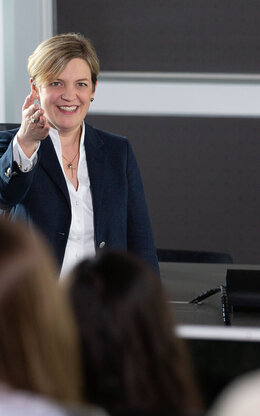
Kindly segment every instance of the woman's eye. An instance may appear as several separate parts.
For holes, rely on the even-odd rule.
[[[87,83],[83,82],[80,82],[77,84],[81,87],[87,87],[88,86]]]
[[[62,84],[58,81],[54,81],[49,85],[52,86],[59,86]]]

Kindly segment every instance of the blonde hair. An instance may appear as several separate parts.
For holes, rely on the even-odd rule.
[[[91,77],[94,90],[99,70],[99,61],[95,50],[90,40],[85,38],[84,36],[78,33],[68,33],[64,34],[60,34],[53,37],[42,42],[28,58],[28,73],[38,87],[44,83],[49,82],[56,78],[63,70],[70,60],[76,58],[80,58],[86,61],[90,68],[91,72]]]
[[[0,381],[14,388],[32,391],[63,401],[78,401],[81,397],[81,380],[77,333],[71,309],[65,294],[58,284],[56,266],[44,242],[24,225],[18,222],[12,223],[0,219]]]

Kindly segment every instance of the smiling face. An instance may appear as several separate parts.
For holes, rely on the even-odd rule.
[[[80,127],[89,109],[90,101],[94,96],[95,88],[91,80],[91,72],[89,66],[86,61],[80,58],[74,58],[67,64],[62,72],[55,79],[50,82],[45,83],[39,87],[39,93],[41,106],[44,110],[44,114],[50,125],[58,130],[62,134],[75,133]]]

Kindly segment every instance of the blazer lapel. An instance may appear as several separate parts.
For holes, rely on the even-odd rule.
[[[53,145],[50,137],[49,136],[42,141],[39,150],[39,163],[57,186],[58,186],[64,195],[69,207],[71,207],[69,194],[65,179],[58,159]]]
[[[89,125],[85,124],[85,142],[86,156],[89,176],[92,196],[94,217],[94,225],[96,237],[98,235],[99,227],[101,222],[102,208],[102,203],[104,184],[105,157],[106,155],[104,147],[104,142],[96,131]]]
[[[104,179],[105,161],[106,153],[104,147],[104,143],[100,136],[92,127],[85,123],[85,138],[84,142],[91,189],[93,205],[95,234],[98,235],[99,227],[101,223],[102,203],[104,184]],[[53,181],[61,190],[70,208],[71,207],[69,195],[65,179],[52,142],[49,136],[44,140],[42,142],[39,151],[39,162]]]

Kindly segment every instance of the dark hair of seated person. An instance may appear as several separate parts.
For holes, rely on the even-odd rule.
[[[105,251],[94,259],[81,262],[73,271],[68,281],[68,289],[76,315],[81,338],[84,368],[85,399],[104,408],[112,415],[127,414],[168,414],[188,414],[193,411],[200,411],[202,407],[201,398],[195,383],[185,344],[175,336],[173,316],[165,297],[158,277],[148,266],[132,255],[113,251]]]

